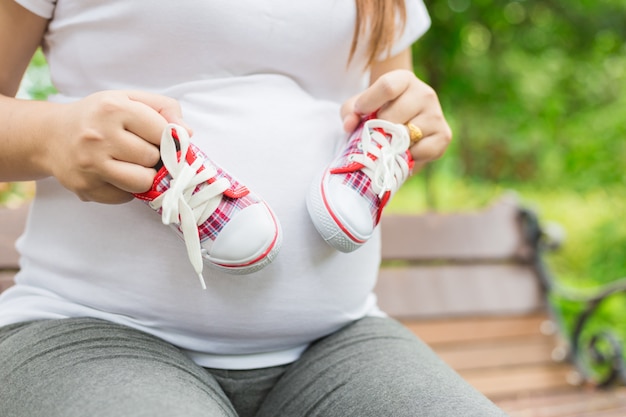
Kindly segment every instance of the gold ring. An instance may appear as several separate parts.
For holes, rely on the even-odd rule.
[[[405,124],[409,134],[411,145],[413,145],[419,142],[423,137],[423,133],[421,129],[412,123],[411,124],[410,122]]]

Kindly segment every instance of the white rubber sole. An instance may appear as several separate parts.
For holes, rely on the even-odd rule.
[[[321,236],[330,246],[339,251],[346,253],[352,252],[360,247],[366,242],[369,237],[362,238],[358,238],[354,236],[342,225],[338,215],[334,213],[325,198],[324,187],[324,172],[313,182],[306,200],[307,208],[311,219],[316,229]]]

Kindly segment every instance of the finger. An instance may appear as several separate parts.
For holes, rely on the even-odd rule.
[[[134,196],[130,193],[122,191],[113,186],[108,187],[104,187],[100,189],[98,193],[92,197],[91,201],[94,201],[105,204],[121,204],[126,203],[133,200]]]
[[[355,112],[354,108],[354,104],[359,95],[355,95],[347,100],[343,103],[340,109],[340,113],[343,124],[343,128],[345,132],[351,132],[355,130],[358,125],[362,116]]]
[[[346,100],[342,105],[340,109],[340,113],[342,120],[351,115],[355,113],[355,103],[358,97],[358,95],[356,95]]]
[[[160,152],[158,147],[129,131],[123,131],[113,149],[110,150],[110,156],[114,159],[119,161],[131,163],[150,168],[156,166],[160,159]]]
[[[135,197],[130,193],[124,191],[110,184],[103,183],[99,186],[89,188],[87,192],[77,193],[77,196],[83,201],[95,202],[107,204],[121,204],[132,200]]]
[[[354,107],[356,112],[365,115],[370,114],[378,110],[389,102],[394,100],[403,94],[409,87],[412,80],[417,79],[412,72],[404,70],[399,70],[386,73],[378,78],[374,83],[361,94],[355,102]]]
[[[192,132],[191,128],[187,126],[183,118],[182,110],[178,101],[172,98],[165,96],[142,91],[129,91],[129,99],[140,102],[150,107],[158,113],[169,123],[174,123],[183,126],[191,136]]]
[[[404,124],[421,114],[425,112],[429,109],[427,101],[417,92],[417,88],[410,88],[403,94],[394,100],[389,102],[378,111],[377,117],[386,120],[396,123]]]
[[[343,130],[348,133],[350,133],[354,131],[358,126],[361,120],[361,116],[355,113],[354,113],[347,115],[343,120]]]
[[[160,144],[162,133],[168,122],[162,115],[146,104],[137,101],[129,100],[127,111],[123,121],[123,127],[128,131],[140,138],[154,145],[159,146]]]
[[[440,135],[433,135],[424,138],[410,149],[411,155],[415,161],[427,162],[435,160],[443,156],[447,147],[447,142],[440,139]]]
[[[103,169],[102,180],[123,191],[131,193],[141,193],[150,189],[156,175],[156,171],[152,168],[148,168],[135,164],[114,160],[110,160],[104,163]]]
[[[434,160],[439,158],[443,155],[449,144],[452,138],[452,131],[442,115],[421,115],[409,121],[421,129],[424,136],[421,140],[411,147],[410,151],[412,156],[415,161],[421,161],[425,162]]]

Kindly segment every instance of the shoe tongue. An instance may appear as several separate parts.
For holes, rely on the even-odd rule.
[[[178,138],[177,133],[176,135],[174,130],[173,133],[173,138],[175,139],[174,142],[177,153],[181,151],[181,147]],[[160,158],[156,165],[153,168],[158,172],[162,169],[164,168],[164,164],[161,158]],[[180,155],[177,156],[180,158]]]
[[[153,168],[158,172],[162,170],[160,169],[164,169],[164,165],[162,159],[159,159],[159,160],[156,165],[155,164]]]

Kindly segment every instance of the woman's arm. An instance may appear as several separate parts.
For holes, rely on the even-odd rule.
[[[412,123],[419,127],[423,133],[423,139],[411,148],[412,155],[418,165],[438,158],[443,155],[451,139],[452,135],[450,128],[444,117],[436,92],[429,86],[414,75],[412,68],[412,57],[410,48],[386,60],[375,63],[371,69],[371,80],[370,87],[358,95],[347,101],[342,107],[342,114],[345,130],[349,132],[355,128],[361,116],[377,111],[377,117],[401,124]]]
[[[32,161],[36,156],[35,144],[25,139],[34,137],[33,133],[27,131],[33,129],[35,124],[24,112],[23,104],[11,98],[15,95],[18,89],[23,75],[36,49],[40,45],[47,23],[46,19],[40,17],[28,11],[12,0],[0,0],[0,72],[0,136],[0,180],[17,180],[38,178],[44,175],[42,168]],[[37,104],[32,106],[34,112],[45,112],[44,105]],[[29,154],[29,158],[24,157]]]
[[[400,69],[404,70],[413,71],[412,54],[411,49],[405,49],[405,50],[394,56],[387,59],[387,60],[376,62],[372,67],[370,71],[370,85],[374,83],[381,76],[386,73],[391,71]]]
[[[0,0],[0,53],[2,57],[0,71],[0,94],[7,96],[14,96],[18,89],[22,76],[30,61],[36,49],[40,45],[47,23],[45,19],[29,12],[12,0]]]
[[[16,181],[37,179],[54,175],[62,185],[78,195],[81,199],[106,203],[118,203],[130,200],[133,192],[143,192],[149,188],[155,175],[153,167],[159,160],[158,146],[162,130],[168,121],[183,124],[179,105],[175,100],[158,95],[135,91],[112,91],[96,93],[74,103],[66,104],[14,99],[14,95],[31,58],[41,41],[47,25],[47,21],[23,8],[12,0],[0,0],[0,94],[0,181]]]

